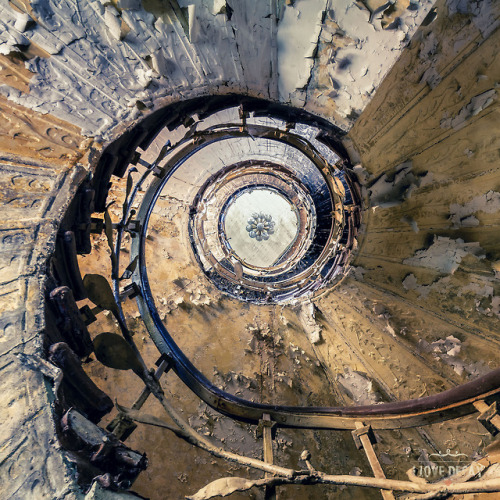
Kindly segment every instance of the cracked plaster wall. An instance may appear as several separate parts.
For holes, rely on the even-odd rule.
[[[348,136],[357,149],[363,168],[364,190],[368,205],[364,215],[365,229],[354,265],[358,266],[353,277],[370,297],[376,297],[387,305],[388,315],[395,317],[394,311],[405,309],[407,319],[422,314],[420,322],[426,333],[409,341],[418,353],[434,353],[435,359],[449,365],[464,379],[498,366],[498,327],[500,295],[499,279],[500,237],[499,216],[500,176],[498,150],[499,124],[500,40],[499,3],[439,1],[435,5],[437,16],[433,22],[419,29],[409,47],[389,73],[377,93]],[[393,328],[396,337],[409,339],[410,329]],[[450,343],[456,342],[457,350]]]
[[[308,108],[345,129],[349,129],[434,3],[430,0],[414,3],[398,0],[393,6],[376,1],[362,2],[316,0],[312,3],[304,0],[285,4],[276,0],[245,2],[182,1],[165,4],[152,0],[141,2],[123,1],[105,3],[98,0],[53,2],[35,1],[25,4],[1,0],[0,55],[21,57],[25,64],[16,64],[15,73],[22,73],[23,88],[8,81],[0,85],[0,93],[11,101],[42,113],[50,113],[81,128],[84,136],[107,136],[116,123],[138,119],[142,112],[158,104],[163,96],[182,96],[186,90],[206,87],[211,94],[230,89]]]

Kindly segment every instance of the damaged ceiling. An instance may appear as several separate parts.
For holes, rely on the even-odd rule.
[[[6,80],[0,87],[1,94],[11,101],[42,113],[48,113],[79,126],[84,135],[109,137],[118,122],[138,119],[144,110],[160,105],[162,98],[185,97],[195,90],[213,93],[233,91],[267,98],[307,109],[327,118],[344,130],[348,130],[367,104],[387,72],[435,3],[430,0],[420,2],[346,1],[330,2],[323,0],[286,2],[273,0],[255,2],[193,1],[168,2],[140,1],[30,2],[1,0],[0,54],[10,57],[3,59],[3,67],[20,86]]]

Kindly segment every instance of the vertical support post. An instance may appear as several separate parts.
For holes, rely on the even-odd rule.
[[[355,443],[359,449],[363,448],[367,457],[369,463],[376,478],[385,479],[386,477],[374,450],[372,444],[376,442],[373,432],[370,426],[366,426],[361,422],[355,422],[356,429],[352,432]],[[384,500],[395,500],[393,492],[386,490],[381,490],[381,493]]]
[[[263,439],[263,458],[265,463],[273,464],[273,439],[274,429],[276,424],[272,422],[271,418],[269,414],[264,414],[259,424]],[[265,500],[277,500],[276,486],[265,487],[264,496]],[[266,472],[265,477],[272,477],[272,474]]]

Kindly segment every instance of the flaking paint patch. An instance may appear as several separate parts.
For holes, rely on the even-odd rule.
[[[323,13],[327,5],[327,0],[299,0],[285,8],[278,27],[277,39],[278,49],[278,63],[279,95],[282,100],[289,101],[296,89],[300,89],[306,86],[314,63],[313,57],[321,29],[321,22]]]
[[[405,290],[410,290],[414,291],[419,294],[419,298],[427,298],[431,292],[444,293],[448,292],[452,285],[450,276],[440,278],[429,285],[420,285],[416,277],[412,272],[406,276],[402,282],[402,285]]]
[[[482,361],[474,362],[464,359],[464,353],[461,351],[463,346],[461,340],[451,334],[443,339],[439,339],[429,344],[426,340],[421,339],[417,345],[422,351],[431,353],[436,360],[439,360],[452,367],[455,372],[460,376],[464,374],[472,378],[475,378],[487,374],[490,370],[488,366]]]
[[[330,99],[335,105],[334,119],[340,127],[348,129],[363,110],[385,76],[434,4],[434,0],[426,0],[413,4],[411,9],[404,9],[405,2],[396,2],[395,10],[402,6],[401,13],[388,23],[389,17],[383,14],[389,10],[394,10],[394,6],[386,4],[384,9],[372,11],[360,2],[356,3],[349,0],[341,0],[331,3],[327,9],[323,28],[320,39],[319,58],[315,64],[308,93],[310,100],[319,100],[324,107]],[[319,83],[324,78],[324,74],[328,75],[330,82],[327,92],[321,89]],[[339,43],[343,36],[349,43]]]
[[[457,270],[462,259],[469,254],[477,256],[479,258],[484,258],[485,256],[478,242],[465,243],[463,239],[452,239],[447,237],[435,236],[432,244],[429,248],[422,250],[418,250],[413,257],[408,258],[403,261],[403,264],[432,269],[448,274],[452,274]]]
[[[466,126],[467,122],[492,104],[497,98],[497,94],[494,88],[473,97],[467,105],[460,109],[460,111],[454,116],[450,117],[444,116],[440,124],[441,128],[452,128],[456,130],[459,130]]]
[[[481,32],[482,36],[485,38],[495,30],[500,24],[500,19],[494,17],[496,13],[495,8],[496,0],[448,0],[447,3],[449,16],[453,16],[457,14],[471,16],[471,20]],[[491,19],[495,19],[494,23]]]
[[[447,276],[440,278],[428,285],[419,284],[416,276],[412,272],[406,276],[402,282],[403,288],[408,291],[413,291],[419,294],[419,299],[427,299],[431,292],[443,295],[461,297],[466,301],[462,307],[457,309],[457,311],[470,311],[474,310],[481,315],[489,317],[496,316],[500,318],[500,295],[494,294],[500,292],[496,286],[495,279],[481,276],[473,276],[470,283],[457,288],[457,284],[453,280],[452,276]]]
[[[321,326],[317,323],[316,318],[316,311],[314,303],[311,301],[306,301],[300,303],[298,310],[298,316],[301,322],[305,332],[311,343],[316,344],[321,341]]]
[[[412,170],[412,162],[408,161],[396,167],[392,174],[384,174],[375,181],[369,188],[370,204],[373,207],[390,208],[401,204],[407,199],[411,197],[412,192],[419,187],[426,185],[432,180],[432,174],[427,173],[423,174],[415,174]]]
[[[463,205],[457,204],[451,204],[450,207],[450,218],[449,218],[453,225],[453,229],[457,229],[463,227],[470,227],[479,225],[479,220],[473,215],[479,212],[490,213],[494,213],[500,211],[500,192],[488,191],[487,193],[475,197]]]
[[[102,138],[116,123],[138,119],[141,114],[135,103],[139,102],[147,107],[152,107],[154,100],[186,90],[196,89],[208,85],[242,84],[241,66],[236,48],[235,37],[228,28],[225,15],[213,16],[208,9],[197,9],[200,42],[196,46],[190,43],[179,21],[172,12],[168,22],[146,11],[137,3],[125,3],[120,11],[109,3],[105,5],[97,0],[81,0],[76,11],[70,0],[33,2],[32,7],[36,23],[19,23],[19,13],[11,7],[7,0],[0,0],[1,21],[0,38],[0,52],[7,53],[13,50],[19,51],[31,44],[45,50],[52,57],[31,59],[26,63],[29,70],[38,73],[30,80],[30,94],[22,94],[16,89],[2,84],[0,92],[10,100],[39,112],[52,114],[81,128],[84,134]],[[218,28],[209,38],[204,38],[207,24],[204,17]],[[264,94],[269,87],[268,78],[261,78],[260,88]],[[218,52],[232,55],[221,62]],[[250,27],[240,26],[246,32]]]
[[[345,368],[344,373],[337,375],[337,380],[347,394],[355,403],[360,405],[375,404],[381,401],[381,396],[375,389],[373,381],[369,376],[363,373],[353,370],[349,368]]]

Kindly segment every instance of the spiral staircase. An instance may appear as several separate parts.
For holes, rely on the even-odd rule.
[[[250,427],[263,419],[220,404],[228,392],[272,406],[342,407],[393,404],[453,391],[456,399],[440,401],[440,417],[404,425],[379,425],[365,413],[348,424],[281,424],[309,428],[297,435],[280,434],[273,444],[279,459],[297,460],[304,446],[314,443],[318,465],[332,464],[344,474],[372,473],[371,445],[350,435],[359,422],[377,430],[376,451],[387,477],[398,477],[412,466],[429,466],[429,455],[462,454],[472,463],[490,456],[485,478],[499,478],[498,451],[484,451],[496,430],[495,399],[483,399],[499,389],[500,247],[500,183],[499,160],[500,5],[497,1],[261,0],[255,2],[216,0],[73,0],[0,0],[0,175],[2,185],[0,371],[1,375],[0,492],[5,499],[137,498],[132,492],[107,490],[104,481],[83,489],[61,439],[54,386],[66,382],[49,355],[51,346],[66,340],[49,295],[56,287],[68,286],[82,313],[86,293],[79,273],[109,272],[102,216],[110,200],[123,200],[129,169],[153,169],[168,136],[192,139],[201,123],[217,113],[237,131],[282,122],[282,133],[293,133],[297,123],[312,124],[349,174],[356,203],[345,203],[357,229],[342,244],[348,249],[334,286],[322,289],[308,301],[286,305],[245,303],[182,283],[190,296],[164,312],[185,354],[222,393],[204,397],[201,385],[195,392],[205,403],[182,392],[195,387],[191,372],[178,364],[174,369],[182,380],[168,381],[177,405],[193,415],[200,430],[210,420],[217,428],[214,437],[258,454],[259,439],[240,437],[243,428],[230,417],[242,418]],[[126,442],[148,455],[150,464],[131,489],[149,498],[178,498],[195,492],[213,477],[227,475],[227,462],[215,461],[215,472],[188,447],[139,429]],[[280,486],[278,498],[380,498],[380,489],[316,486]],[[141,393],[141,383],[102,368],[94,359],[84,367],[96,384],[112,397],[133,399]],[[186,244],[166,248],[175,259],[166,261],[169,294],[184,279],[174,254],[193,250]],[[461,386],[478,380],[462,409],[443,417],[448,407],[465,399]],[[172,225],[183,204],[171,201],[161,206]],[[142,339],[141,346],[151,364],[159,355],[152,343]],[[466,495],[455,498],[496,498],[497,492]],[[101,313],[99,327],[113,329],[112,320]],[[80,345],[82,359],[91,355],[92,345]],[[220,420],[210,405],[229,415]],[[262,380],[256,388],[251,379],[259,372]],[[205,279],[199,271],[191,283]],[[235,498],[256,498],[252,492]],[[279,411],[270,418],[279,423]],[[212,341],[219,334],[225,343]],[[335,432],[316,430],[335,427]]]

